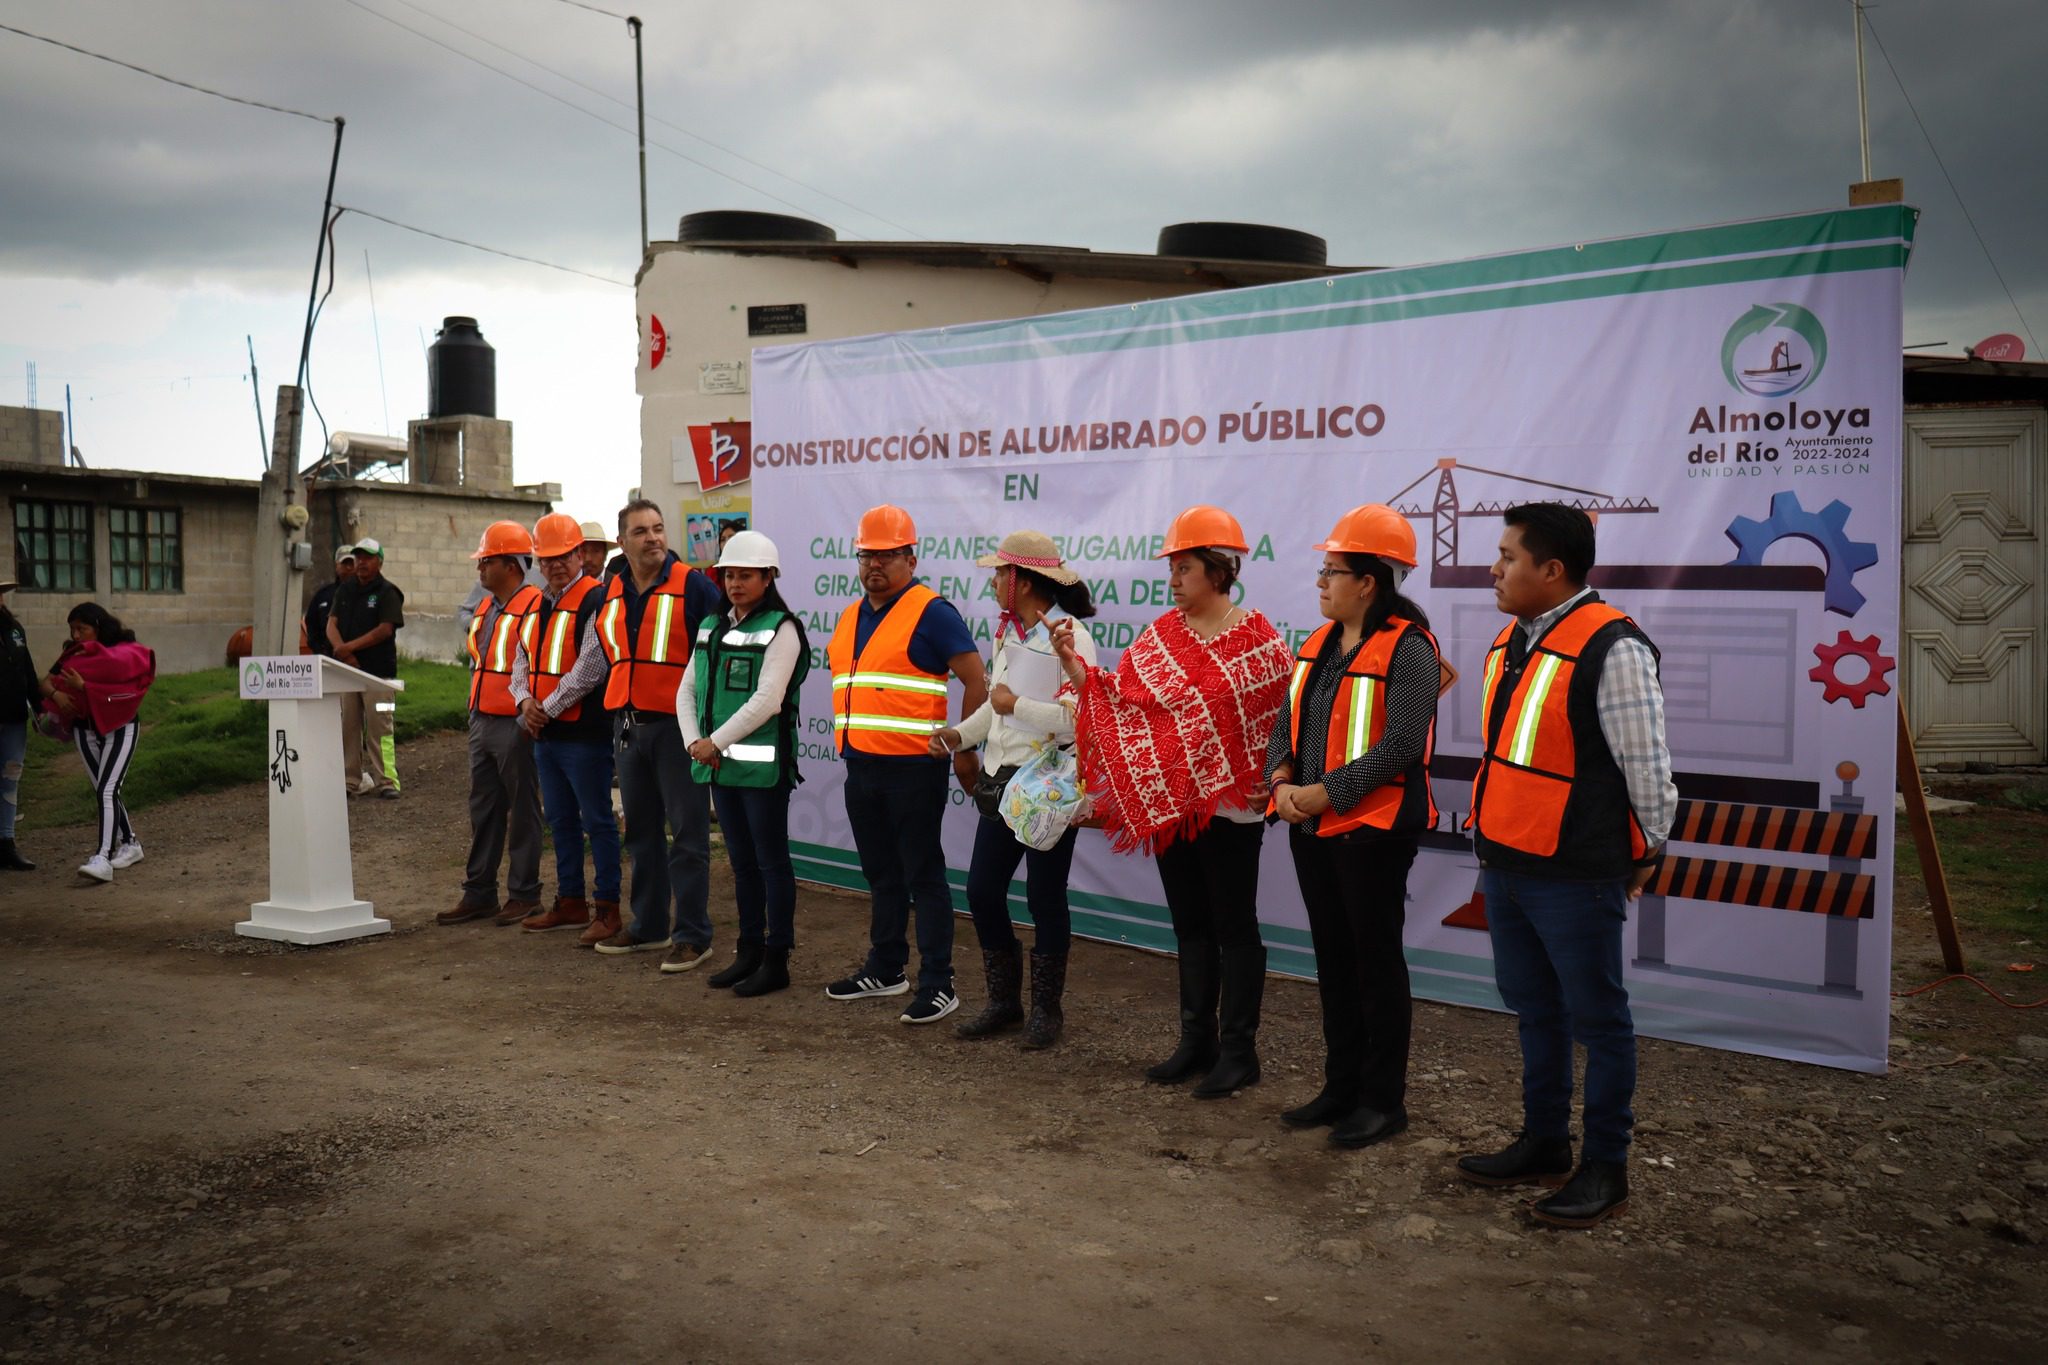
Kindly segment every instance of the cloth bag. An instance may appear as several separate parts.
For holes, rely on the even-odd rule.
[[[1001,797],[1002,819],[1021,843],[1040,851],[1052,848],[1063,838],[1079,813],[1085,794],[1077,762],[1072,752],[1047,742],[1034,747],[1033,753],[1010,777]]]

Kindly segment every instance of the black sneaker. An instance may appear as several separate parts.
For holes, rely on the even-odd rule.
[[[908,992],[910,988],[906,977],[900,974],[891,979],[863,973],[836,981],[827,987],[827,997],[836,1000],[849,1000],[900,995]]]
[[[950,987],[920,991],[899,1017],[900,1022],[913,1025],[936,1023],[955,1011],[959,1006],[959,999]]]

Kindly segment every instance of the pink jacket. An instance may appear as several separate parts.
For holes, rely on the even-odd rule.
[[[61,689],[71,691],[60,675],[65,668],[76,671],[86,684],[82,698],[84,714],[94,729],[104,735],[134,719],[155,675],[156,663],[152,649],[135,642],[106,646],[96,642],[66,645],[51,673]],[[44,700],[43,709],[64,718],[51,699]]]

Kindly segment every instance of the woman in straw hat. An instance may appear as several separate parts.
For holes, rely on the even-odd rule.
[[[1097,813],[1118,850],[1154,852],[1178,945],[1181,1037],[1173,1054],[1144,1073],[1153,1081],[1172,1084],[1208,1073],[1194,1093],[1204,1099],[1226,1097],[1260,1079],[1255,1043],[1267,958],[1257,917],[1256,888],[1267,794],[1262,760],[1274,717],[1283,699],[1292,659],[1275,628],[1261,613],[1234,605],[1230,596],[1248,543],[1239,522],[1221,507],[1195,506],[1180,513],[1168,529],[1161,557],[1169,560],[1174,607],[1148,626],[1111,671],[1085,665],[1069,627],[1055,627],[1054,644],[1081,695],[1077,731],[1081,769]]]
[[[941,729],[930,740],[934,757],[981,745],[983,775],[975,791],[981,813],[968,876],[967,896],[983,958],[988,1001],[979,1014],[956,1028],[962,1038],[986,1037],[1025,1022],[1024,1047],[1043,1048],[1055,1041],[1063,1024],[1062,1000],[1071,937],[1067,887],[1077,830],[1071,827],[1050,850],[1028,848],[996,811],[1004,782],[1042,744],[1071,745],[1074,735],[1073,688],[1063,685],[1051,629],[1096,614],[1089,590],[1078,574],[1064,565],[1053,539],[1039,531],[1021,530],[1007,535],[994,553],[977,559],[978,566],[994,570],[993,588],[1000,609],[989,698],[955,728]],[[1022,950],[1008,911],[1009,885],[1021,860],[1026,868],[1027,902],[1036,935],[1030,959],[1031,1009],[1027,1020],[1021,1003]],[[1091,664],[1095,657],[1092,637],[1084,630],[1075,633],[1073,650]]]

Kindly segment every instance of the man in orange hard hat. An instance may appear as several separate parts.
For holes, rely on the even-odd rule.
[[[498,521],[485,528],[474,556],[485,597],[468,622],[466,647],[471,667],[468,740],[472,837],[461,898],[454,907],[437,915],[437,924],[456,924],[492,916],[500,926],[517,923],[540,910],[541,815],[531,737],[519,723],[519,708],[510,688],[514,660],[522,643],[530,648],[542,603],[541,592],[525,583],[534,547],[530,532],[516,521]],[[498,865],[506,859],[508,839],[507,899],[497,901]]]
[[[920,964],[916,993],[899,1017],[904,1024],[934,1024],[958,1008],[952,973],[954,907],[940,837],[947,802],[946,761],[929,755],[929,740],[948,723],[948,675],[963,684],[962,717],[978,709],[986,695],[984,665],[971,634],[952,603],[915,581],[916,531],[908,512],[886,504],[867,510],[859,521],[854,547],[864,598],[844,609],[828,647],[835,735],[845,774],[844,794],[849,822],[871,897],[871,947],[862,968],[826,989],[835,1001],[909,993],[906,932],[914,903]],[[980,766],[973,752],[955,753],[952,768],[964,787],[973,784]]]
[[[541,707],[586,650],[596,650],[595,618],[604,596],[603,585],[584,570],[585,529],[566,513],[550,513],[535,523],[534,548],[545,583],[539,621],[530,650],[523,638],[516,647],[510,689],[525,728],[535,741],[534,756],[544,814],[556,853],[556,898],[548,910],[525,919],[521,928],[530,932],[575,927],[595,943],[620,931],[621,844],[611,799],[615,768],[611,749],[612,719],[600,696],[588,695],[551,720]],[[586,835],[590,845],[595,887],[586,888],[582,853]]]
[[[603,704],[614,717],[614,759],[626,825],[625,850],[631,855],[630,922],[592,945],[603,955],[666,950],[662,973],[688,972],[706,960],[713,940],[709,908],[709,794],[695,779],[675,714],[675,698],[701,622],[720,611],[721,594],[708,575],[685,564],[669,549],[661,506],[649,499],[635,499],[622,507],[617,524],[626,567],[608,575],[594,622],[595,648],[584,650],[540,706],[547,718],[558,719],[604,681]]]

